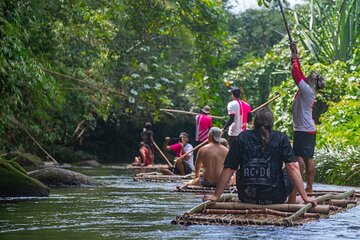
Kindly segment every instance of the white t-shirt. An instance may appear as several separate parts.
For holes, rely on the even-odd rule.
[[[241,132],[246,130],[246,124],[248,120],[248,114],[251,113],[251,108],[249,104],[245,102],[238,99],[230,101],[227,106],[228,114],[229,115],[234,115],[234,122],[229,126],[228,133],[229,136],[238,136]]]
[[[316,96],[316,92],[302,79],[298,85],[299,90],[296,94],[294,99],[293,108],[293,127],[294,131],[315,132],[316,128],[312,115],[313,106],[315,101]]]
[[[195,170],[193,156],[193,152],[189,154],[190,156],[191,157],[187,160],[183,159],[186,161],[183,161],[185,164],[189,166],[192,170],[193,171]],[[193,146],[192,145],[188,143],[188,144],[185,145],[184,150],[186,152],[188,152],[192,150],[193,148]]]
[[[227,106],[228,115],[230,115],[234,114],[234,122],[229,126],[228,133],[229,136],[238,136],[242,131],[242,118],[240,115],[240,106],[237,100],[232,100],[234,101],[229,102]]]

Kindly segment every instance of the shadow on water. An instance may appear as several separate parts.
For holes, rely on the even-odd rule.
[[[22,199],[4,200],[0,201],[0,239],[153,239],[274,239],[360,239],[360,222],[358,218],[360,214],[360,206],[323,220],[298,227],[274,227],[270,226],[238,227],[199,225],[190,226],[174,225],[169,224],[173,218],[201,202],[201,196],[190,193],[183,193],[171,192],[179,183],[154,183],[133,181],[133,177],[136,172],[123,169],[117,166],[109,167],[95,169],[87,168],[78,168],[74,170],[91,176],[103,183],[105,187],[96,187],[53,189],[49,198]],[[348,190],[348,187],[331,186],[317,184],[314,189]]]

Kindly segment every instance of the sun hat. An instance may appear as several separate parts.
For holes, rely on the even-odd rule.
[[[201,110],[203,113],[208,114],[210,113],[210,108],[207,104],[206,106],[204,106]]]

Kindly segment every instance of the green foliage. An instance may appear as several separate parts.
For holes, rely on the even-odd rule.
[[[26,148],[31,148],[27,135],[14,123],[13,118],[17,119],[41,144],[56,144],[75,146],[95,128],[97,120],[111,121],[117,124],[125,124],[130,121],[137,123],[150,119],[157,121],[161,118],[158,108],[169,107],[191,109],[208,104],[214,109],[222,107],[221,98],[217,91],[225,86],[219,80],[224,70],[224,65],[228,51],[226,26],[227,16],[223,3],[219,1],[196,0],[188,1],[166,1],[94,0],[86,1],[80,0],[55,2],[42,0],[36,1],[12,1],[6,0],[1,2],[0,56],[1,112],[0,136],[2,148],[12,148],[26,142]]]
[[[351,147],[351,146],[339,149],[330,146],[322,148],[316,152],[316,167],[317,171],[316,176],[316,182],[330,183],[340,185],[360,186],[360,152],[358,148]]]
[[[251,8],[240,14],[231,17],[229,21],[230,43],[232,53],[227,61],[227,65],[232,69],[242,63],[247,61],[253,57],[257,57],[261,58],[276,44],[283,38],[286,32],[281,15],[277,9],[263,9],[257,10]]]
[[[339,102],[330,104],[329,109],[321,118],[322,122],[320,129],[321,133],[321,137],[318,142],[318,146],[328,145],[336,147],[347,146],[352,145],[357,146],[360,140],[360,134],[358,130],[360,126],[360,106],[359,99],[344,99]]]
[[[270,93],[272,88],[278,85],[291,74],[288,69],[289,53],[287,49],[287,42],[284,40],[272,48],[265,56],[263,59],[255,58],[250,59],[248,62],[245,62],[240,66],[233,70],[229,71],[224,74],[224,81],[230,83],[228,84],[239,86],[242,91],[242,98],[247,100],[253,106],[257,106],[267,101],[270,94],[270,97],[275,96],[278,92],[283,98],[287,98],[288,93],[283,91],[282,87],[275,90]]]
[[[357,45],[356,40],[360,31],[360,2],[356,0],[347,1],[343,0],[331,0],[330,4],[324,1],[310,0],[309,12],[303,11],[295,12],[295,18],[297,22],[298,35],[304,46],[313,54],[317,61],[324,63],[331,63],[337,60],[347,61],[352,58],[352,55]]]
[[[268,8],[270,7],[270,2],[271,4],[272,0],[258,0],[258,5],[261,6],[263,5]]]

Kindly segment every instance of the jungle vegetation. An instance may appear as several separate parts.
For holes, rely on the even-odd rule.
[[[197,111],[204,105],[209,105],[214,115],[225,116],[229,97],[226,91],[230,84],[241,87],[243,98],[255,107],[277,94],[281,96],[271,106],[276,117],[276,128],[292,136],[291,120],[291,106],[296,89],[290,74],[290,54],[286,32],[277,4],[271,3],[269,8],[263,7],[235,14],[227,11],[227,1],[213,0],[138,0],[86,0],[38,1],[2,0],[0,6],[0,149],[1,155],[19,148],[45,157],[30,135],[51,154],[56,157],[60,152],[82,150],[106,160],[122,161],[131,159],[137,147],[139,134],[145,121],[154,122],[155,140],[160,143],[164,136],[176,135],[181,131],[193,131],[193,118],[177,115],[168,115],[158,110],[164,108]],[[305,4],[291,9],[284,3],[285,10],[293,38],[297,41],[304,73],[316,70],[323,74],[327,80],[327,86],[318,96],[314,111],[314,118],[318,125],[316,162],[318,167],[317,181],[337,184],[360,185],[359,135],[360,115],[359,91],[360,77],[359,57],[360,35],[360,2],[356,0],[310,0]],[[221,127],[224,122],[216,120],[215,124]]]

